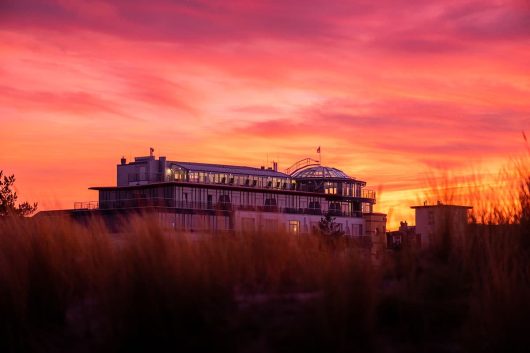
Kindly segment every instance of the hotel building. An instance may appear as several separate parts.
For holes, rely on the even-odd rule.
[[[268,168],[171,161],[162,156],[157,159],[152,153],[148,156],[138,157],[128,163],[124,157],[117,166],[117,186],[89,188],[99,192],[99,201],[89,203],[75,203],[74,212],[93,211],[103,213],[116,212],[120,213],[154,211],[163,225],[173,229],[187,231],[226,232],[283,231],[299,234],[307,234],[317,228],[322,217],[328,214],[335,218],[335,222],[347,236],[369,236],[377,226],[384,228],[385,224],[369,221],[376,200],[375,192],[365,188],[366,182],[354,178],[335,168],[323,166],[317,161],[308,158],[300,161],[284,172],[278,171],[277,162]],[[381,218],[386,224],[386,217]]]

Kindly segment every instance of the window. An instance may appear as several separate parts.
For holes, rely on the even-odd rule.
[[[229,204],[230,203],[230,199],[229,195],[219,195],[219,203]]]
[[[190,172],[188,173],[189,181],[192,182],[199,182],[200,180],[199,172]]]
[[[337,215],[341,215],[341,204],[337,202],[330,202],[329,204],[328,211],[330,214]]]
[[[320,202],[316,201],[310,201],[309,204],[309,208],[312,209],[316,209],[320,210],[321,206],[320,207]]]
[[[293,234],[299,234],[300,230],[300,221],[294,220],[290,220],[289,223],[289,232]]]
[[[345,196],[352,196],[352,191],[351,184],[349,183],[343,183],[342,186],[342,195]]]
[[[277,204],[276,199],[272,198],[266,198],[265,201],[265,206],[276,206]]]
[[[331,182],[326,182],[325,185],[325,193],[328,194],[337,194],[337,183]]]
[[[230,195],[220,195],[218,201],[218,206],[219,208],[225,210],[229,210],[231,207]]]
[[[272,198],[266,198],[265,201],[265,205],[264,210],[267,211],[276,211],[277,209],[277,203],[276,199]]]

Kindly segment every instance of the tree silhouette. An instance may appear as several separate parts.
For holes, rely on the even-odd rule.
[[[343,234],[345,233],[341,230],[341,226],[340,224],[335,222],[335,217],[332,217],[330,213],[329,212],[323,217],[322,217],[319,223],[319,230],[321,235],[328,236],[337,237],[345,235]]]
[[[33,205],[27,202],[20,203],[17,207],[16,202],[18,198],[17,193],[14,191],[12,189],[16,179],[14,175],[8,176],[4,176],[2,170],[0,170],[0,217],[5,216],[29,216],[37,210],[37,203],[33,203]]]

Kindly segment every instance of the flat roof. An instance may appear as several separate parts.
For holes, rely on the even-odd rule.
[[[439,204],[435,205],[429,205],[413,206],[409,207],[413,209],[426,208],[435,208],[439,207],[452,208],[461,208],[470,209],[474,208],[472,206],[458,205]]]

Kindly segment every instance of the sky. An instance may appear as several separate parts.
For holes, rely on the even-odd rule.
[[[321,146],[323,164],[336,167],[361,180],[378,192],[377,211],[389,213],[390,229],[402,220],[414,221],[410,206],[423,200],[423,191],[433,179],[450,175],[461,179],[494,174],[504,163],[526,149],[522,131],[530,128],[530,0],[480,1],[385,0],[381,1],[286,0],[280,1],[130,0],[124,1],[0,0],[0,169],[17,177],[17,189],[21,200],[38,201],[40,209],[72,208],[75,201],[97,200],[97,192],[88,190],[89,186],[115,185],[116,165],[122,155],[129,159],[149,153],[149,147],[170,160],[177,160],[260,166],[278,160],[280,170],[305,157],[317,158],[316,149]]]

